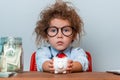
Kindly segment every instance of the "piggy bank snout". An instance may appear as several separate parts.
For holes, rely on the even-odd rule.
[[[64,66],[63,62],[59,62],[58,64],[58,68],[60,68],[60,69],[64,68]]]

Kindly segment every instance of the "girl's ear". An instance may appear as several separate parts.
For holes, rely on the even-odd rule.
[[[73,36],[72,39],[72,43],[75,41],[76,37],[77,36]]]
[[[73,41],[77,39],[77,35],[76,35],[74,36],[73,37]]]
[[[48,38],[45,38],[45,41],[48,42]]]

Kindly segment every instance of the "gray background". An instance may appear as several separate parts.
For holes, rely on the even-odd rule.
[[[114,69],[120,69],[120,44],[120,21],[120,0],[68,0],[66,1],[71,1],[75,7],[76,7],[79,14],[82,18],[84,22],[85,35],[82,37],[81,44],[80,44],[83,49],[90,52],[92,56],[93,60],[93,71],[104,71]],[[24,55],[24,70],[27,71],[29,70],[30,57],[32,53],[33,52],[37,49],[35,45],[35,36],[32,35],[33,32],[36,24],[37,19],[38,21],[40,11],[50,4],[54,2],[54,0],[0,0],[0,37],[5,36],[15,36],[13,37],[19,36],[17,37],[22,37],[23,41]]]

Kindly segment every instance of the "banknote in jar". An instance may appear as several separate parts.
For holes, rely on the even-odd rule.
[[[0,72],[6,72],[7,70],[7,68],[6,57],[2,55],[0,55]]]

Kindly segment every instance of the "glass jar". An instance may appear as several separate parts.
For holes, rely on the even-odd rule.
[[[22,42],[22,38],[18,37],[1,37],[0,40],[0,47],[1,45],[0,50],[0,56],[4,56],[6,60],[5,59],[6,63],[6,69],[2,70],[0,71],[5,71],[6,70],[6,72],[14,71],[18,72],[16,71],[23,71],[23,58],[22,60],[23,53]],[[4,61],[3,63],[5,63]]]

